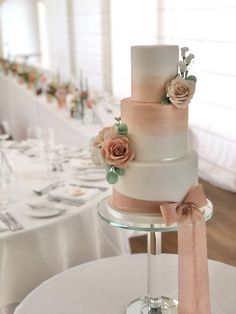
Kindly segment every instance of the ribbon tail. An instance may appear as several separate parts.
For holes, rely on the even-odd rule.
[[[188,215],[182,218],[179,223],[178,234],[178,239],[179,271],[179,285],[178,289],[179,297],[179,301],[178,314],[211,314],[209,288],[208,265],[207,253],[206,230],[205,222],[203,217],[199,221],[194,223],[193,215]]]

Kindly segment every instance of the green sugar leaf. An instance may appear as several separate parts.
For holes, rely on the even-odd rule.
[[[161,99],[161,103],[164,104],[169,104],[170,102],[169,98],[167,96],[163,96]]]
[[[124,169],[115,167],[114,170],[118,175],[122,176],[124,173]]]
[[[123,135],[127,134],[128,130],[128,128],[126,124],[122,123],[118,126],[118,133],[121,134],[125,134]]]
[[[106,176],[106,179],[109,184],[115,184],[118,180],[118,174],[114,171],[109,171]]]
[[[111,170],[112,166],[108,164],[104,164],[106,165],[104,166],[107,173],[108,172]]]
[[[196,84],[197,80],[196,76],[192,75],[191,75],[189,76],[185,79],[190,80],[191,80],[195,82]]]

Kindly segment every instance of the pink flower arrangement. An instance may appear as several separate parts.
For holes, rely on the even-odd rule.
[[[190,102],[194,94],[195,90],[195,82],[191,80],[186,80],[181,77],[182,76],[177,76],[175,79],[168,83],[166,88],[167,92],[167,97],[169,97],[170,102],[175,106],[179,108],[185,108]]]
[[[194,94],[197,78],[193,75],[188,76],[188,68],[190,64],[194,58],[194,54],[185,55],[189,50],[186,46],[181,49],[181,54],[183,61],[178,61],[179,71],[179,75],[166,84],[166,95],[162,96],[161,103],[166,104],[172,104],[178,108],[186,108],[190,102]]]
[[[112,184],[116,183],[119,175],[123,175],[124,171],[128,166],[130,162],[134,159],[134,153],[130,146],[130,142],[127,136],[127,126],[121,123],[119,118],[115,120],[119,121],[112,127],[107,127],[102,129],[97,136],[93,144],[91,150],[91,158],[94,164],[98,166],[103,166],[106,168],[107,172],[106,178],[109,183]]]

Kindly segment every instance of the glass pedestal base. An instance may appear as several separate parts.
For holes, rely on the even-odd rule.
[[[126,314],[178,314],[178,301],[163,296],[158,298],[156,296],[161,295],[161,281],[160,279],[161,269],[158,269],[158,263],[156,259],[161,252],[161,237],[159,237],[161,232],[177,231],[178,227],[177,223],[167,226],[165,224],[161,214],[155,214],[129,213],[118,209],[113,206],[111,196],[108,196],[98,204],[98,214],[105,222],[113,226],[138,231],[148,231],[147,244],[148,251],[147,268],[148,272],[147,277],[147,297],[145,297],[135,300],[126,307]],[[205,221],[211,218],[213,211],[213,207],[210,201],[208,200],[206,205],[198,209],[203,213]]]
[[[171,299],[167,297],[162,297],[157,299],[151,300],[153,301],[152,303],[154,304],[150,304],[150,300],[148,303],[148,298],[147,297],[134,300],[126,309],[126,314],[177,314],[178,312],[178,302],[175,300]]]

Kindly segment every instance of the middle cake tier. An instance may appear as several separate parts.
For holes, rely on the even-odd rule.
[[[135,160],[142,161],[158,161],[175,159],[183,157],[187,154],[188,146],[188,108],[180,109],[173,106],[157,103],[150,103],[133,101],[130,97],[125,99],[121,100],[121,116],[122,122],[128,124],[128,132],[132,147],[135,153]]]
[[[148,211],[148,208],[144,208],[146,203],[140,203],[137,201],[162,202],[181,202],[191,188],[198,184],[198,157],[196,151],[190,151],[185,157],[174,160],[161,162],[145,162],[135,161],[131,162],[124,175],[119,177],[118,182],[114,185],[113,196],[113,204],[116,208],[131,211]]]

